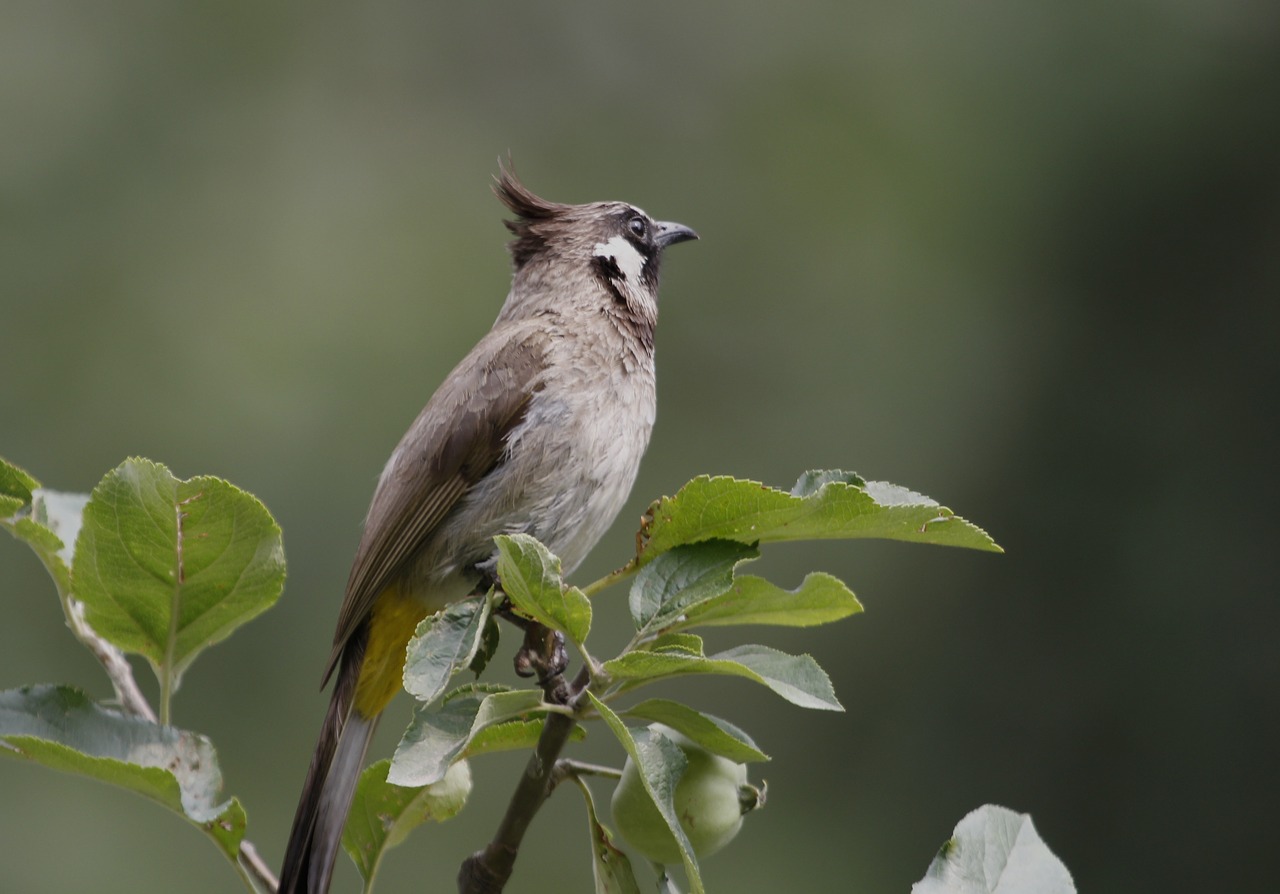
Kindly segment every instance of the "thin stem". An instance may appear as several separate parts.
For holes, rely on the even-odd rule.
[[[562,758],[558,760],[552,775],[551,785],[553,790],[558,784],[566,779],[570,779],[576,782],[581,782],[581,777],[589,775],[615,779],[621,779],[622,771],[617,768]]]
[[[635,574],[638,568],[634,560],[589,584],[579,589],[587,596],[592,597],[597,593]]]

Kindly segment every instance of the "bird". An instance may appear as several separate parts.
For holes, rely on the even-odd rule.
[[[570,205],[544,200],[526,188],[507,165],[499,164],[492,190],[514,218],[506,220],[513,273],[511,287],[493,325],[442,382],[392,452],[378,480],[349,576],[322,685],[334,677],[334,686],[288,839],[279,888],[280,894],[327,892],[345,823],[369,742],[379,717],[401,685],[406,646],[420,620],[453,602],[486,589],[496,578],[496,535],[524,533],[534,536],[560,558],[564,575],[575,569],[618,515],[632,488],[656,418],[654,346],[660,264],[666,247],[699,237],[684,224],[656,220],[635,205],[614,201]]]

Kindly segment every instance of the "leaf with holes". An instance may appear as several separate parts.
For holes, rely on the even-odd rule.
[[[453,674],[470,665],[483,644],[484,633],[489,616],[489,602],[486,596],[478,596],[453,603],[419,623],[413,637],[408,644],[403,674],[405,689],[420,701],[431,702],[445,690]]]
[[[237,800],[220,801],[222,780],[215,751],[205,736],[153,723],[98,704],[73,687],[44,685],[0,692],[0,754],[116,785],[158,802],[205,831],[225,855],[234,860],[245,831],[245,814]]]
[[[146,656],[160,680],[162,717],[182,674],[201,650],[229,636],[236,628],[274,604],[283,587],[285,569],[280,530],[263,505],[251,495],[214,476],[177,480],[165,466],[142,459],[130,459],[105,476],[94,490],[85,509],[72,567],[75,594],[85,605],[87,623],[105,639],[125,651]]]
[[[837,471],[815,471],[804,474],[790,492],[726,476],[699,476],[688,483],[673,497],[665,497],[651,504],[637,561],[641,566],[679,545],[714,539],[730,540],[747,544],[814,539],[881,538],[964,547],[997,552],[1001,551],[987,533],[926,496],[886,482],[866,482],[853,473]]]

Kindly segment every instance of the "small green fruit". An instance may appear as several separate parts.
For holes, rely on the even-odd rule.
[[[697,857],[702,858],[720,849],[738,834],[744,814],[763,804],[762,793],[748,784],[746,766],[707,751],[681,734],[661,724],[653,724],[648,729],[662,734],[680,747],[688,764],[675,789],[674,806],[681,826]],[[655,863],[681,864],[680,850],[673,835],[646,791],[636,764],[628,757],[611,801],[614,824],[627,842]]]

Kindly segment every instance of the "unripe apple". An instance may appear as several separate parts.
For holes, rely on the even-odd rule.
[[[681,734],[661,724],[653,724],[648,728],[674,741],[683,751],[687,764],[674,792],[674,807],[681,826],[698,859],[712,854],[733,839],[741,828],[743,815],[764,803],[762,793],[748,784],[746,766],[707,751]],[[639,770],[629,756],[612,798],[612,815],[618,831],[635,849],[657,863],[678,865],[682,859],[675,838],[645,790]]]

